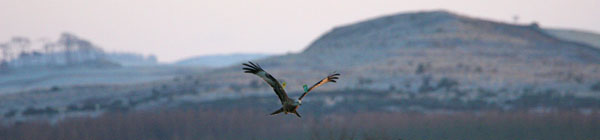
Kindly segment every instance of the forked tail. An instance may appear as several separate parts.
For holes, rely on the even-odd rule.
[[[301,118],[301,116],[295,109],[293,112],[297,117]]]
[[[280,113],[283,112],[283,108],[281,108],[272,113],[269,115],[275,115]]]
[[[283,107],[279,109],[270,114],[271,115],[275,115],[280,113],[283,112]],[[291,113],[294,113],[297,117],[301,118],[301,115],[295,110]]]

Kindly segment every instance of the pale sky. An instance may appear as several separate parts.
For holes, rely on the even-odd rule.
[[[543,27],[571,28],[596,32],[600,32],[600,0],[428,0],[412,0],[408,1],[398,0],[345,0],[341,1],[317,0],[203,0],[0,0],[0,42],[5,42],[14,36],[24,36],[32,39],[47,38],[54,40],[63,32],[69,32],[88,40],[108,51],[125,51],[146,54],[156,54],[160,62],[171,62],[184,58],[198,55],[236,53],[284,53],[301,51],[317,38],[334,27],[390,14],[427,10],[444,9],[464,15],[507,22],[512,22],[513,15],[519,15],[521,24],[537,21]]]

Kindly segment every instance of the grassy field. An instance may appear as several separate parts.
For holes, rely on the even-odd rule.
[[[195,67],[173,66],[168,66],[134,66],[126,67],[104,68],[87,68],[83,67],[67,68],[51,68],[43,67],[16,69],[6,72],[0,74],[0,94],[33,89],[57,87],[62,87],[88,85],[109,85],[132,84],[155,81],[172,78],[179,75],[192,73],[205,70],[204,69]]]
[[[54,139],[58,140],[117,139],[143,139],[147,140],[162,139],[305,139],[402,139],[406,140],[419,139],[454,139],[458,140],[481,139],[493,140],[498,139],[542,139],[546,140],[583,139],[600,139],[600,113],[585,114],[570,112],[536,113],[520,112],[442,113],[423,114],[411,113],[364,112],[340,114],[318,115],[304,113],[301,119],[291,115],[266,116],[267,112],[247,110],[224,110],[180,109],[178,110],[162,110],[122,113],[111,113],[95,118],[78,118],[65,120],[52,124],[45,122],[29,122],[0,127],[0,139],[7,140],[19,139],[24,140],[31,140]]]

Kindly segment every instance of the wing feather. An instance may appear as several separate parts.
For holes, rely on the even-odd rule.
[[[313,89],[322,85],[328,82],[334,82],[335,84],[336,80],[334,79],[339,79],[340,74],[339,73],[336,73],[332,74],[323,79],[316,83],[312,86],[297,99],[301,101],[308,93],[309,92]]]
[[[268,83],[273,89],[276,94],[282,103],[288,98],[287,94],[277,79],[273,77],[273,76],[262,69],[261,66],[252,62],[248,61],[248,63],[244,63],[241,65],[247,66],[241,69],[243,69],[245,73],[250,73],[258,76]]]

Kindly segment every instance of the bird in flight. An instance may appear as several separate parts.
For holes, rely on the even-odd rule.
[[[336,80],[340,74],[335,72],[332,74],[321,80],[309,88],[304,90],[304,93],[296,100],[289,98],[284,88],[277,79],[276,79],[270,74],[263,70],[260,65],[250,62],[242,64],[247,67],[244,67],[243,69],[245,73],[250,73],[258,76],[268,83],[271,86],[278,97],[282,105],[282,107],[270,114],[273,115],[283,112],[286,114],[290,113],[294,113],[297,117],[301,117],[297,110],[302,104],[302,100],[311,90],[328,82],[336,82]]]

